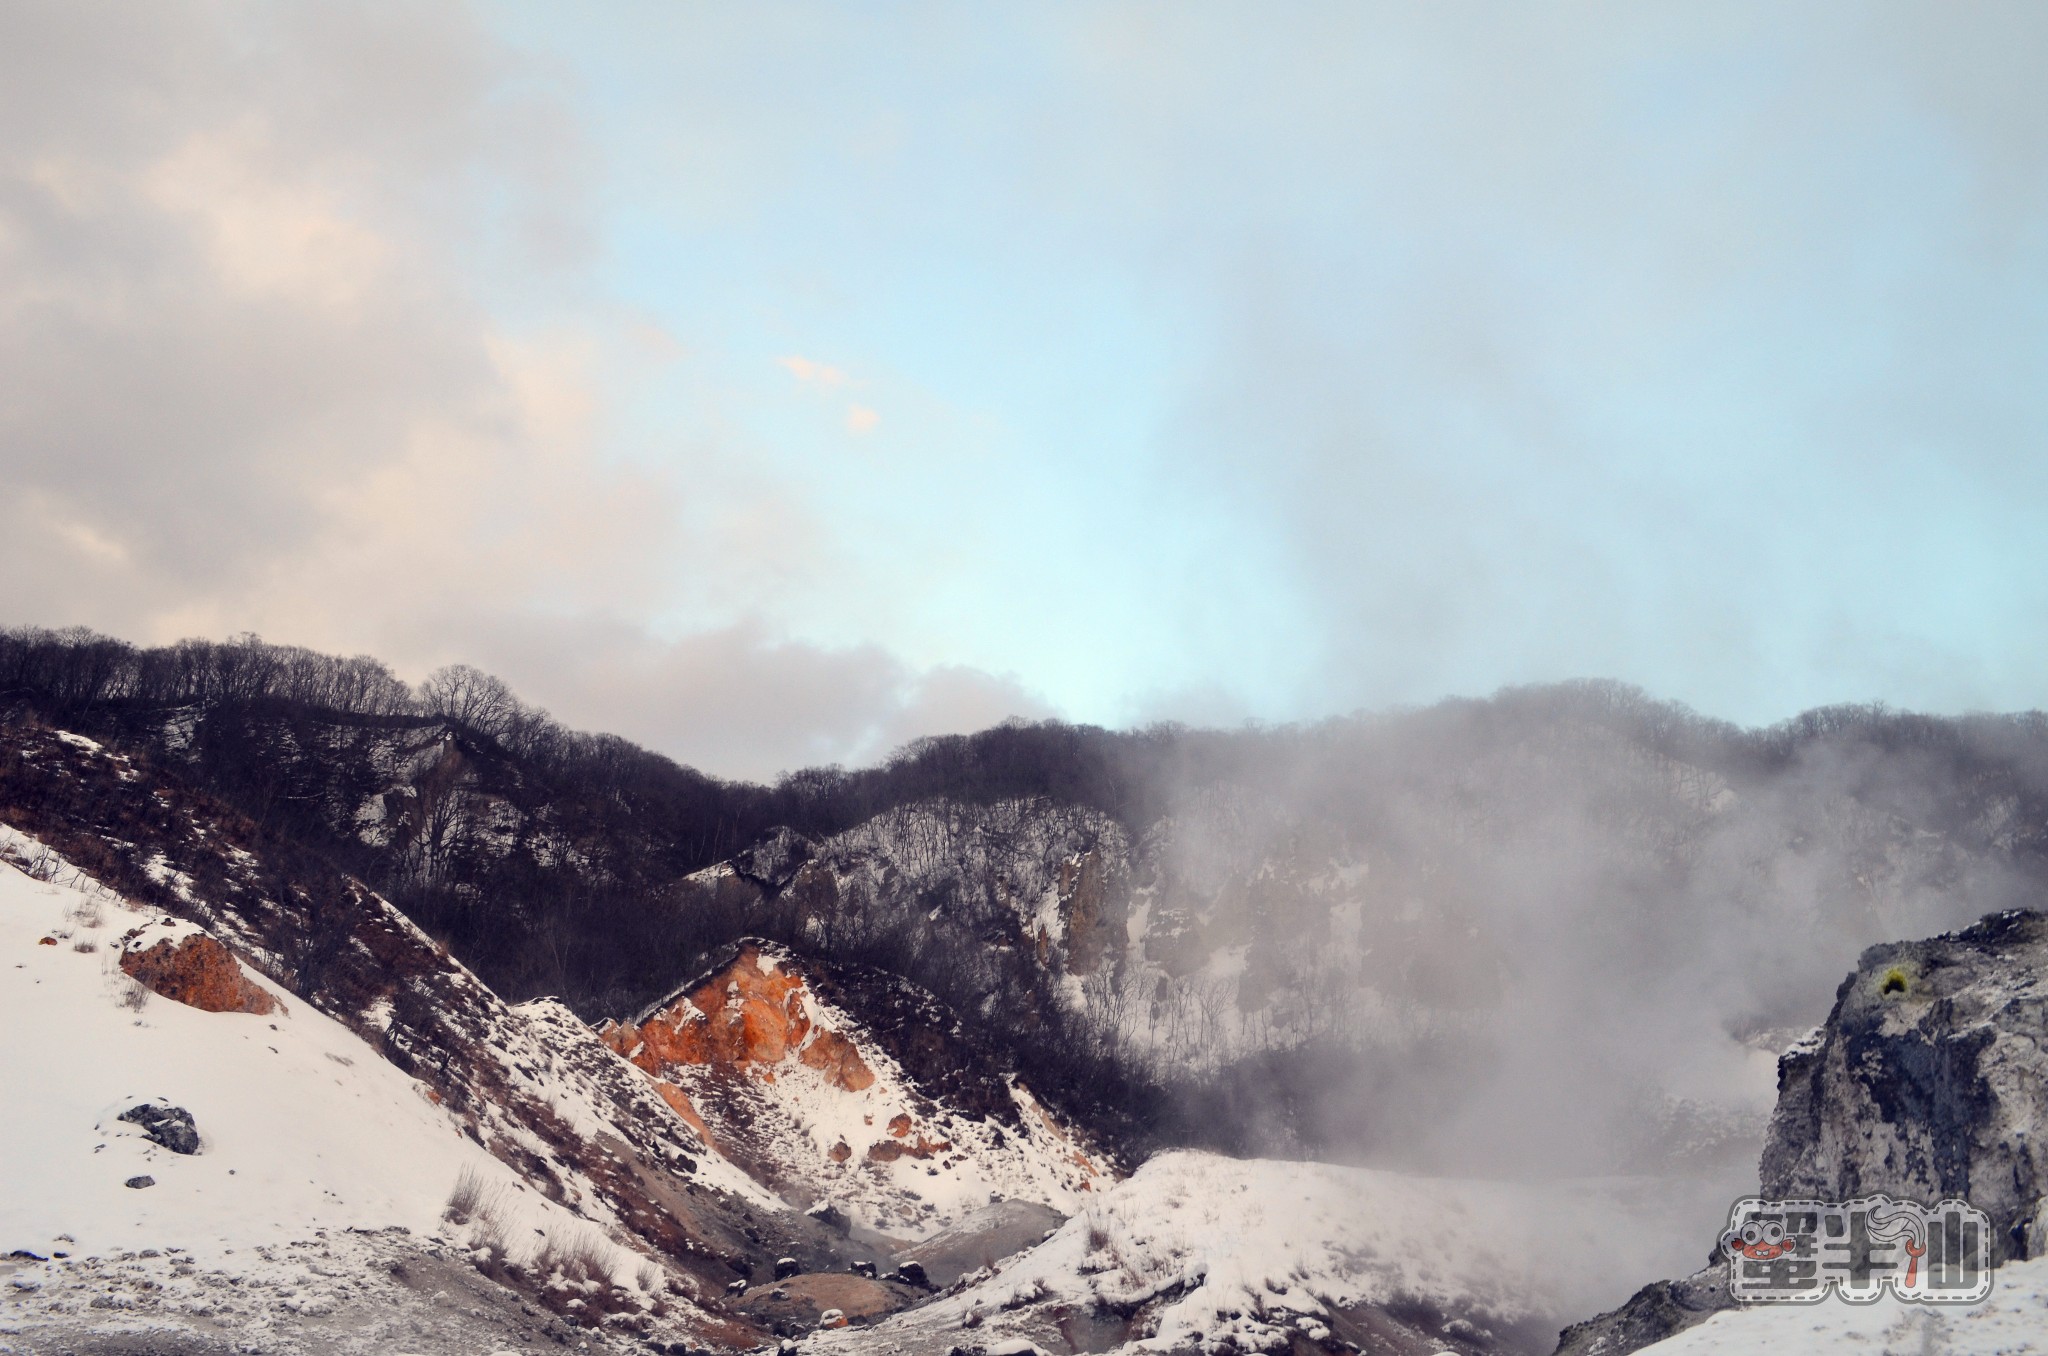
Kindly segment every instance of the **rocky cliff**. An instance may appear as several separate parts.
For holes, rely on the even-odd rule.
[[[1764,1196],[1845,1199],[1879,1192],[1912,1200],[1966,1199],[1991,1217],[2000,1258],[2024,1259],[2048,1251],[2041,1211],[2048,1184],[2048,915],[2019,911],[1997,914],[1953,935],[1872,947],[1841,986],[1827,1024],[1786,1052],[1780,1062],[1780,1096],[1759,1167]]]
[[[953,1226],[992,1200],[1017,1200],[1070,1214],[1095,1186],[1114,1180],[1108,1159],[1041,1105],[1022,1084],[975,1057],[955,1019],[893,977],[806,962],[775,943],[748,939],[705,974],[631,1021],[606,1025],[605,1043],[647,1074],[661,1095],[698,1129],[708,1151],[731,1160],[802,1209],[890,1237],[919,1240]],[[919,1008],[910,1022],[870,1023],[833,1000],[837,996],[886,1013],[891,997]]]
[[[2048,914],[2008,910],[1950,935],[1871,947],[1841,984],[1826,1022],[1786,1050],[1779,1059],[1779,1096],[1759,1166],[1760,1194],[1767,1199],[1849,1200],[1877,1193],[1930,1204],[1950,1197],[1967,1200],[1992,1218],[1995,1259],[2011,1262],[2043,1254],[2048,1238],[2048,1043]],[[1618,1356],[1647,1347],[1733,1307],[1723,1260],[1687,1278],[1649,1284],[1618,1309],[1564,1330],[1558,1356]]]

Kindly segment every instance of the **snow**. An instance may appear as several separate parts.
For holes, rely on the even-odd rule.
[[[208,1013],[148,993],[118,971],[119,937],[140,923],[148,941],[200,931],[191,924],[130,907],[98,887],[59,883],[79,875],[65,864],[44,881],[0,862],[0,1061],[10,1094],[0,1100],[0,1256],[19,1249],[47,1259],[68,1253],[80,1267],[105,1255],[174,1254],[180,1262],[278,1281],[284,1252],[344,1233],[399,1230],[466,1248],[476,1230],[444,1222],[443,1210],[460,1176],[479,1181],[516,1256],[545,1240],[591,1240],[617,1275],[633,1277],[641,1259],[610,1243],[590,1224],[531,1191],[508,1168],[465,1137],[453,1117],[349,1030],[245,967],[250,978],[283,1001],[272,1014]],[[139,1101],[162,1101],[191,1111],[202,1140],[199,1154],[184,1157],[154,1144],[118,1115]],[[17,1299],[43,1285],[10,1276]],[[0,826],[0,835],[19,857],[24,838]],[[123,1183],[146,1174],[155,1185],[137,1190]]]
[[[2016,1356],[2020,1353],[2048,1353],[2048,1258],[2008,1264],[1999,1270],[1990,1296],[1980,1304],[1957,1306],[1903,1303],[1890,1296],[1862,1306],[1832,1299],[1816,1304],[1757,1305],[1721,1312],[1698,1326],[1642,1350],[1660,1356],[1712,1356],[1731,1351],[1821,1353],[1842,1352],[1939,1352],[1946,1356]]]
[[[1270,1349],[1291,1331],[1311,1332],[1328,1309],[1416,1300],[1485,1323],[1557,1328],[1622,1301],[1661,1263],[1681,1263],[1644,1242],[1672,1236],[1664,1184],[1623,1178],[1527,1185],[1414,1177],[1388,1171],[1305,1162],[1231,1159],[1197,1151],[1158,1155],[1028,1252],[970,1288],[872,1329],[870,1350],[925,1349],[937,1334],[973,1323],[986,1342],[1043,1333],[1033,1309],[1058,1303],[1126,1312],[1151,1303],[1150,1319],[1133,1334],[1133,1351],[1180,1351],[1232,1338],[1240,1351]]]
[[[803,1064],[795,1047],[780,1062],[740,1079],[708,1066],[670,1066],[663,1076],[684,1091],[718,1136],[722,1128],[743,1135],[756,1151],[771,1160],[784,1202],[800,1210],[828,1203],[865,1227],[907,1241],[929,1238],[996,1196],[1037,1202],[1069,1216],[1108,1175],[1106,1163],[1082,1162],[1066,1132],[1021,1084],[1009,1084],[1021,1129],[977,1119],[919,1095],[910,1077],[851,1016],[806,986],[801,991],[802,1014],[813,1032],[831,1031],[852,1039],[875,1081],[857,1092],[840,1087],[828,1072]],[[907,1153],[891,1162],[868,1158],[869,1145],[914,1142],[921,1138],[949,1146],[923,1159]],[[703,1179],[741,1195],[761,1192],[715,1154],[707,1157],[706,1173],[719,1166],[733,1176]],[[911,1117],[908,1136],[893,1135],[888,1126],[898,1115]],[[848,1147],[849,1160],[840,1164],[829,1156],[839,1143]],[[764,969],[777,965],[773,955],[762,951]]]

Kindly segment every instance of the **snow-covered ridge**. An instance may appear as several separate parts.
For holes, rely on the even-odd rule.
[[[937,1354],[967,1342],[992,1352],[1015,1340],[1062,1351],[1075,1313],[1092,1315],[1093,1349],[1143,1352],[1300,1350],[1293,1341],[1365,1344],[1367,1350],[1546,1350],[1567,1318],[1627,1294],[1642,1240],[1666,1232],[1670,1202],[1645,1181],[1611,1180],[1529,1186],[1419,1178],[1369,1169],[1175,1152],[1161,1155],[1083,1209],[1038,1247],[967,1281],[943,1299],[860,1334],[817,1338],[824,1352]]]
[[[712,1156],[742,1165],[798,1209],[829,1211],[877,1234],[915,1241],[947,1228],[993,1198],[1034,1202],[1069,1216],[1092,1191],[1114,1179],[1112,1166],[1012,1079],[1001,1084],[1002,1115],[975,1114],[918,1083],[859,1019],[820,993],[809,966],[779,946],[759,941],[741,944],[727,961],[633,1022],[605,1027],[606,1043],[644,1071],[669,1104],[698,1126]]]

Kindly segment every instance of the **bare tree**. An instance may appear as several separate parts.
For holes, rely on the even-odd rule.
[[[495,738],[507,733],[522,712],[521,706],[509,687],[501,680],[469,665],[457,664],[442,667],[430,675],[420,686],[419,699],[426,712]]]

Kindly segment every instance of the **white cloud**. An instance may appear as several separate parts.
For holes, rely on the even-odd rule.
[[[778,359],[777,363],[793,374],[800,382],[827,387],[839,387],[854,384],[846,372],[830,365],[814,361],[798,355],[789,355]]]
[[[155,5],[112,24],[80,7],[11,7],[0,16],[0,360],[11,394],[0,406],[0,622],[90,625],[143,642],[253,630],[277,641],[380,655],[415,677],[450,659],[498,666],[513,685],[581,727],[618,729],[717,772],[772,772],[804,761],[875,756],[900,731],[929,732],[931,719],[983,720],[1038,708],[1010,685],[986,679],[972,701],[949,673],[929,700],[924,676],[875,647],[807,647],[734,619],[828,544],[795,498],[714,444],[664,470],[611,457],[607,441],[619,370],[668,371],[689,346],[646,316],[572,304],[561,323],[510,330],[479,304],[480,250],[509,230],[523,270],[568,266],[579,238],[574,118],[533,91],[536,74],[451,10]],[[722,604],[711,632],[657,643],[645,619],[674,611],[678,589]],[[854,384],[841,370],[793,356],[783,366],[821,390]],[[547,204],[540,225],[523,224],[521,204]]]

